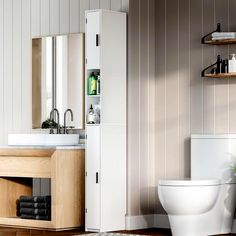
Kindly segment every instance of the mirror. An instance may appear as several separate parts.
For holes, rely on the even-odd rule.
[[[84,129],[84,33],[79,34],[74,34],[48,37],[36,38],[32,39],[32,129],[41,128],[43,122],[50,118],[50,112],[53,108],[57,108],[59,110],[60,118],[60,125],[63,125],[64,115],[64,111],[69,108],[72,109],[74,118],[73,122],[71,122],[70,114],[67,117],[67,126],[72,126],[78,129]]]

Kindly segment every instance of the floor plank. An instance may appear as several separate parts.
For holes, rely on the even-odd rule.
[[[74,236],[89,233],[84,231],[84,229],[82,229],[67,231],[58,232],[52,231],[39,230],[21,229],[1,227],[0,228],[0,236],[63,236],[61,235],[70,236]],[[126,234],[144,235],[163,236],[171,236],[171,234],[170,230],[166,229],[159,229],[151,228],[153,229],[148,229],[129,231],[117,231],[113,233]],[[236,236],[236,234],[230,234],[226,235],[227,234],[221,236]]]
[[[121,233],[136,234],[141,235],[145,235],[162,236],[170,236],[172,235],[170,230],[168,229],[160,229],[153,228],[149,229],[146,229],[130,231],[118,231]],[[223,235],[221,236],[224,236],[236,236],[236,234],[225,234]],[[220,236],[221,235],[217,235]]]

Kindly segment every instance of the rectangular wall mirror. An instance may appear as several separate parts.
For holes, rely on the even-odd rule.
[[[78,34],[74,34],[48,37],[36,38],[32,39],[32,129],[41,128],[43,122],[50,118],[50,112],[53,108],[57,108],[59,110],[60,118],[60,125],[63,125],[64,115],[64,111],[69,108],[72,109],[75,121],[71,122],[69,114],[67,118],[67,125],[75,127],[77,129],[84,129],[84,36],[83,32]]]

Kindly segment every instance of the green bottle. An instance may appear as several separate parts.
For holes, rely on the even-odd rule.
[[[87,91],[88,95],[96,95],[97,80],[95,75],[93,71],[88,79],[87,87]]]

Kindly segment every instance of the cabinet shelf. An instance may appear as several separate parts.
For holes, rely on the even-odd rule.
[[[100,126],[100,124],[86,124],[86,126]]]
[[[18,217],[1,217],[0,220],[0,224],[1,226],[5,226],[20,227],[34,228],[38,228],[53,229],[54,227],[54,225],[52,221],[35,220],[27,219],[22,219]]]
[[[100,97],[100,93],[99,95],[87,95],[88,98],[99,98]]]
[[[221,79],[228,78],[234,78],[235,77],[236,79],[236,73],[220,73],[218,74],[205,74],[204,77],[213,78],[223,78]]]

